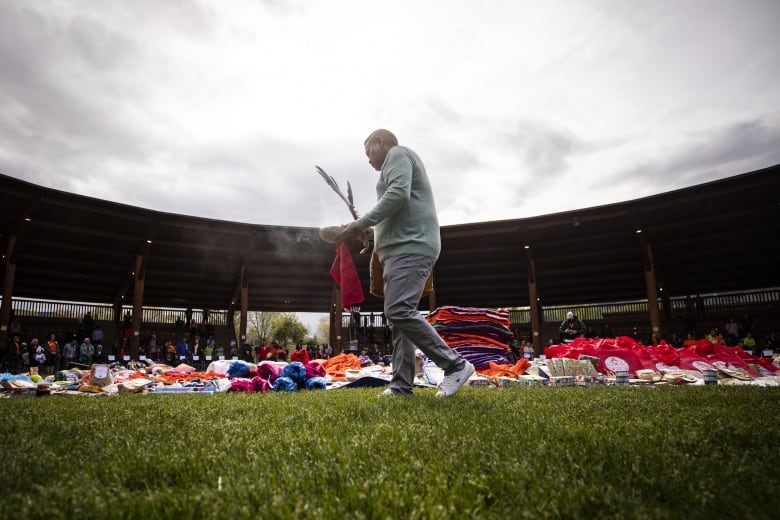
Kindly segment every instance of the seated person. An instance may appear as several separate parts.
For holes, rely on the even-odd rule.
[[[361,367],[372,365],[374,364],[373,362],[366,351],[364,349],[361,354],[359,358],[359,360]]]
[[[575,338],[584,334],[586,329],[585,324],[572,312],[567,312],[567,318],[561,324],[559,329],[560,335],[560,339],[565,343],[573,342]]]

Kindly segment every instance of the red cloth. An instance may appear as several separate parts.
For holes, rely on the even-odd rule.
[[[341,291],[342,307],[347,310],[352,304],[364,302],[364,295],[358,274],[353,262],[349,248],[345,242],[341,242],[337,249],[337,253],[330,270],[330,275],[340,287]]]
[[[296,361],[300,362],[305,365],[309,362],[309,356],[307,350],[303,349],[299,350],[296,350],[292,352],[290,356],[291,362],[295,362]]]
[[[642,368],[660,371],[669,368],[701,371],[706,368],[712,368],[721,364],[728,367],[745,369],[752,377],[761,375],[752,368],[747,363],[759,365],[770,373],[779,372],[768,360],[750,356],[738,347],[726,347],[704,339],[695,341],[687,347],[676,349],[662,341],[658,346],[645,346],[629,337],[622,336],[617,338],[598,339],[577,338],[572,343],[548,346],[544,350],[547,358],[559,358],[563,357],[578,359],[582,354],[599,358],[597,370],[603,373],[621,368],[633,373]]]

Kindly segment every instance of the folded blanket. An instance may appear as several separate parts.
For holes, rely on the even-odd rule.
[[[292,392],[298,390],[298,385],[291,379],[287,377],[278,377],[273,383],[273,391],[285,391]]]
[[[326,389],[327,384],[327,380],[323,377],[315,377],[307,379],[306,384],[306,388],[309,390],[322,390]]]
[[[262,378],[268,380],[271,384],[279,377],[285,365],[274,362],[267,361],[263,361],[258,365],[257,370],[257,375]]]
[[[285,377],[289,378],[295,382],[301,388],[305,386],[306,374],[306,367],[300,362],[295,361],[288,364],[282,371],[280,377]]]
[[[311,361],[305,364],[306,368],[306,379],[309,379],[317,377],[326,377],[326,370],[320,362],[316,361]]]

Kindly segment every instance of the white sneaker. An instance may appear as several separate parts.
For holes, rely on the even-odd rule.
[[[465,364],[463,368],[449,375],[445,375],[443,380],[435,397],[449,397],[455,394],[475,372],[475,367],[469,361],[465,361]]]
[[[390,388],[388,388],[379,394],[380,397],[404,397],[406,398],[413,397],[413,394],[407,394],[397,391],[394,390]]]

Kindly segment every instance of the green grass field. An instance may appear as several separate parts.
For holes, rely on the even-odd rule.
[[[752,387],[667,387],[653,388],[560,388],[464,389],[451,399],[435,399],[433,390],[423,389],[412,399],[378,397],[377,388],[291,393],[191,395],[132,395],[103,398],[68,396],[0,400],[0,437],[3,449],[0,512],[2,518],[122,518],[151,520],[161,518],[649,518],[777,518],[780,505],[780,472],[776,455],[780,436],[780,389]]]

